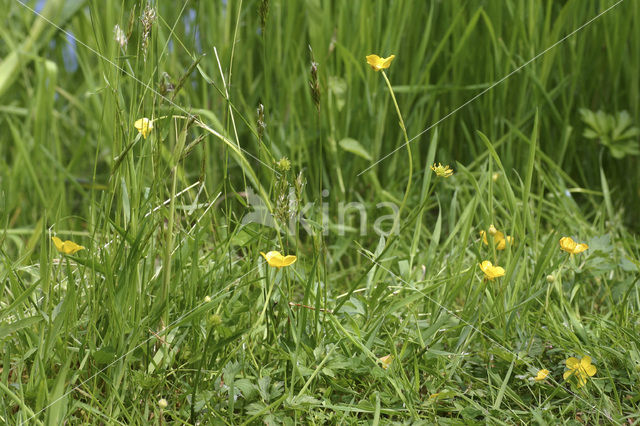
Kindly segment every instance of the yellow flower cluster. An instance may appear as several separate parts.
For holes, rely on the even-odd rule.
[[[563,375],[563,380],[575,379],[577,388],[584,386],[587,382],[588,377],[596,375],[597,369],[591,362],[591,357],[587,356],[582,357],[584,358],[578,359],[574,357],[569,357],[565,362],[567,369]],[[547,369],[542,369],[537,372],[536,377],[532,377],[529,379],[538,382],[545,380],[551,372]]]
[[[580,387],[587,383],[587,378],[595,375],[596,367],[591,364],[591,359],[588,355],[580,359],[571,357],[566,360],[567,371],[563,375],[565,380],[573,377],[577,378],[577,386]],[[489,245],[487,234],[491,235],[496,250],[503,250],[514,242],[513,238],[496,229],[494,225],[490,225],[488,231],[479,231],[484,245]],[[293,255],[283,255],[276,250],[261,254],[270,266],[278,268],[289,266],[296,262],[297,257]],[[494,264],[487,259],[478,264],[486,279],[491,281],[505,275],[506,271],[503,267]],[[561,249],[572,254],[578,254],[588,249],[587,244],[575,242],[571,237],[564,237],[559,240]],[[392,55],[387,58],[382,58],[377,55],[370,55],[366,57],[368,64],[376,71],[387,69],[396,55]],[[434,164],[430,168],[437,176],[447,178],[454,173],[448,165],[444,166],[440,163]],[[537,382],[544,381],[551,372],[547,369],[540,369],[530,380]],[[383,369],[388,369],[393,360],[393,355],[390,354],[377,359]],[[135,125],[145,138],[151,127],[138,126],[140,119]],[[429,397],[435,399],[439,394],[435,393]],[[497,175],[493,175],[496,181]]]

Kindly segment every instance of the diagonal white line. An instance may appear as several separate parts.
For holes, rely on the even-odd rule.
[[[212,128],[201,121],[199,117],[195,117],[186,109],[160,93],[152,87],[136,77],[133,73],[128,71],[100,53],[100,52],[75,37],[75,35],[65,30],[22,1],[24,0],[15,0],[21,5],[35,14],[49,24],[55,28],[111,65],[121,72],[127,75],[147,89],[173,106],[177,109],[185,113],[189,118],[194,117],[199,124],[204,128],[208,130]],[[238,149],[243,153],[250,157],[277,174],[278,176],[279,174],[275,169],[244,149],[238,146]],[[213,134],[218,137],[223,137],[217,131]]]
[[[358,250],[358,253],[401,282],[406,285],[408,289],[412,290],[419,293],[442,309],[468,326],[472,328],[472,329],[514,356],[516,359],[521,361],[528,366],[538,368],[534,365],[497,341],[469,322],[465,320],[443,305],[419,289],[409,283],[399,276],[394,273],[389,269],[382,265],[362,250]],[[566,391],[582,401],[593,409],[599,412],[609,420],[613,420],[610,415],[601,410],[595,405],[590,403],[569,389],[564,389]],[[557,386],[561,385],[552,377],[548,376],[549,380]]]
[[[431,125],[397,148],[390,152],[362,171],[357,175],[360,176],[404,147],[428,131],[459,111],[509,78],[518,72],[568,39],[623,2],[625,0],[618,0],[618,1],[564,37],[529,60],[508,74],[465,102],[461,105]]]

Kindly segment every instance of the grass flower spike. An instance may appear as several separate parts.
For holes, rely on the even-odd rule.
[[[585,385],[587,381],[587,377],[594,376],[597,370],[595,366],[591,364],[591,359],[588,355],[579,360],[575,357],[571,357],[566,360],[566,366],[568,370],[564,372],[563,377],[566,380],[572,376],[577,377],[578,382],[577,387],[581,387]]]
[[[297,256],[291,255],[283,256],[280,252],[276,251],[270,251],[266,254],[262,252],[260,253],[265,259],[270,266],[278,268],[289,266],[297,261]]]
[[[539,381],[546,379],[549,374],[550,373],[548,369],[542,369],[538,371],[536,376],[533,378],[536,382]]]
[[[393,355],[389,354],[378,359],[379,363],[380,362],[383,369],[388,369],[393,360]]]
[[[147,137],[149,133],[150,135],[150,133],[153,128],[153,121],[145,117],[146,118],[142,118],[135,121],[134,126],[143,137],[145,140]]]
[[[583,243],[578,243],[574,241],[571,237],[562,237],[559,242],[561,249],[571,254],[577,254],[582,252],[588,249],[588,245]]]
[[[367,63],[376,71],[380,71],[380,70],[389,68],[392,61],[395,57],[395,55],[392,55],[386,58],[381,58],[380,56],[373,54],[366,56]]]
[[[481,270],[484,272],[486,279],[491,280],[505,275],[505,271],[503,267],[493,265],[491,261],[485,260],[479,265]]]
[[[59,237],[53,236],[52,239],[56,248],[60,253],[67,254],[74,254],[79,251],[86,248],[73,242],[68,240],[63,242]]]
[[[446,178],[450,177],[453,173],[453,171],[449,166],[449,165],[442,166],[441,162],[436,166],[435,162],[431,167],[431,170],[435,172],[437,176]]]

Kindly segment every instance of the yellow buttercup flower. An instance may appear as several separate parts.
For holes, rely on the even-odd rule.
[[[270,251],[267,253],[260,253],[265,259],[270,266],[279,268],[288,266],[296,262],[297,258],[296,256],[292,255],[283,256],[280,252],[276,251]]]
[[[450,177],[453,173],[453,171],[449,166],[449,165],[442,166],[441,162],[440,164],[439,162],[437,166],[435,163],[431,166],[431,170],[435,172],[437,176],[446,178]]]
[[[581,387],[587,383],[587,377],[594,376],[597,370],[595,366],[591,364],[591,359],[588,355],[579,360],[575,357],[571,357],[566,360],[566,366],[568,370],[564,372],[563,377],[566,381],[570,377],[577,377],[578,382],[577,387]]]
[[[53,236],[52,239],[58,251],[64,254],[74,254],[79,251],[86,248],[73,242],[68,240],[63,242],[59,237]]]
[[[577,254],[582,252],[588,249],[588,245],[583,243],[578,243],[574,241],[571,237],[562,237],[559,242],[561,249],[571,254]]]
[[[389,354],[378,359],[379,363],[380,362],[383,369],[388,369],[393,360],[393,355]]]
[[[389,68],[392,61],[395,57],[395,55],[392,55],[386,58],[381,58],[380,56],[373,54],[366,56],[367,63],[376,71],[380,71],[380,70]]]
[[[511,245],[513,242],[513,237],[509,236],[505,236],[502,232],[497,230],[492,224],[489,229],[489,234],[493,235],[493,240],[497,250],[504,250],[506,247],[507,242]],[[487,233],[483,230],[481,230],[480,235],[482,238],[484,244],[488,245]]]
[[[538,371],[536,377],[534,377],[534,380],[537,381],[541,381],[545,379],[549,374],[550,373],[548,369],[542,369]]]
[[[498,277],[504,276],[505,272],[504,268],[496,265],[494,266],[491,261],[485,260],[479,265],[481,270],[484,272],[485,276],[488,280],[492,280]]]
[[[509,236],[504,237],[502,233],[499,234],[503,236],[503,238],[499,239],[494,236],[494,241],[498,241],[496,248],[498,250],[504,250],[506,247],[507,242],[511,245],[513,241],[513,237]]]
[[[142,118],[135,121],[134,126],[139,132],[141,134],[145,140],[148,136],[153,128],[153,121],[145,117],[146,118]]]

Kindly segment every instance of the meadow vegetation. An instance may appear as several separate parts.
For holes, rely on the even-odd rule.
[[[422,422],[426,424],[635,424],[640,410],[639,170],[640,82],[640,2],[632,0],[379,1],[273,0],[197,1],[0,0],[4,20],[0,35],[0,424],[373,424]]]

